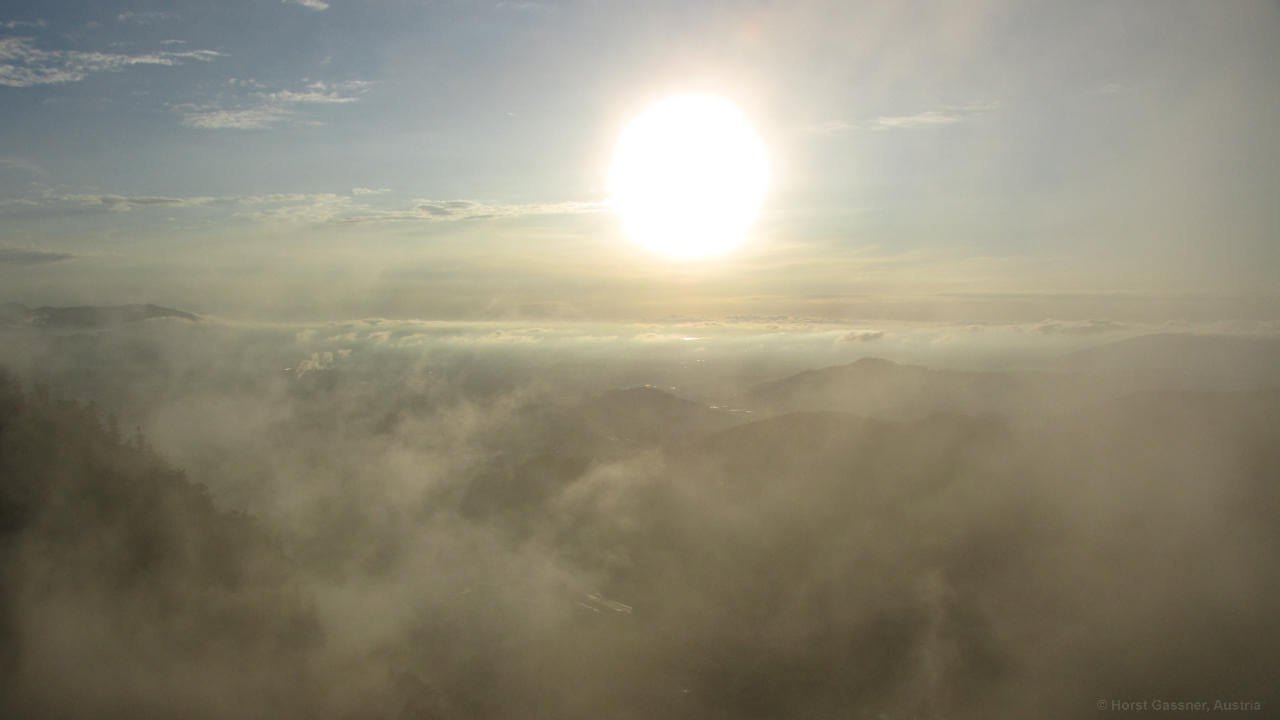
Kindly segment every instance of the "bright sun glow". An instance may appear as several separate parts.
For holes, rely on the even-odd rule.
[[[740,111],[729,102],[715,97],[685,96],[662,100],[635,119],[623,132],[610,172],[610,190],[615,209],[620,213],[625,231],[635,240],[658,251],[681,256],[702,256],[723,252],[739,243],[756,217],[766,184],[767,164],[764,145]]]

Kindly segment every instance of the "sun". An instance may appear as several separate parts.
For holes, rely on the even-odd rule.
[[[724,252],[741,242],[757,215],[767,182],[767,159],[764,145],[739,109],[725,99],[707,96],[677,96],[660,101],[633,120],[622,133],[609,174],[609,188],[614,209],[620,214],[625,232],[637,242],[664,253],[685,257],[705,256]]]

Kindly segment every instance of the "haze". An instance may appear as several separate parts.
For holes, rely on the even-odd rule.
[[[282,2],[6,2],[0,9],[0,715],[27,718],[891,718],[1270,717],[1277,707],[1280,474],[1280,80],[1280,10],[1275,3],[805,2]],[[670,97],[719,97],[739,109],[767,154],[767,190],[740,244],[696,261],[630,239],[610,197],[609,171],[623,129],[654,103]]]

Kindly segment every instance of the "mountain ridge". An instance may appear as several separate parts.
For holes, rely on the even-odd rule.
[[[43,306],[32,308],[19,302],[7,302],[0,305],[0,325],[23,325],[46,329],[82,329],[108,327],[159,318],[173,318],[195,322],[200,320],[199,316],[193,313],[150,303],[143,304],[60,306]]]

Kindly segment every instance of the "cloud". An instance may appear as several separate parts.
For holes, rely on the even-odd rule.
[[[242,197],[236,200],[240,204],[258,208],[247,214],[251,219],[262,221],[274,221],[318,223],[336,220],[345,212],[349,212],[353,207],[353,196],[330,193],[318,193],[316,194],[284,194]]]
[[[45,593],[8,615],[42,661],[22,677],[76,715],[98,697],[69,691],[111,661],[128,670],[138,641],[178,628],[177,651],[161,645],[148,656],[193,670],[162,689],[166,706],[197,715],[212,692],[243,687],[250,673],[273,713],[317,716],[519,714],[516,703],[562,717],[609,716],[620,696],[642,703],[637,715],[761,715],[800,716],[857,704],[883,716],[1014,715],[1027,697],[1092,697],[1096,685],[1186,684],[1204,647],[1219,649],[1202,667],[1249,670],[1249,636],[1266,616],[1274,535],[1265,503],[1244,514],[1240,502],[1274,498],[1264,472],[1268,438],[1234,412],[1198,413],[1203,397],[1189,395],[1171,425],[1148,411],[1099,408],[1071,416],[1058,403],[1035,403],[1032,423],[949,414],[924,421],[886,422],[811,412],[715,432],[718,423],[759,418],[704,407],[723,395],[782,374],[773,363],[795,351],[795,336],[734,335],[733,354],[757,369],[739,374],[721,362],[704,362],[702,384],[673,391],[687,403],[656,393],[695,373],[662,369],[702,342],[577,348],[578,326],[537,325],[564,333],[560,340],[502,345],[526,326],[369,321],[308,325],[158,324],[27,347],[0,343],[0,354],[24,353],[57,390],[129,412],[121,426],[141,426],[154,447],[224,507],[245,509],[248,518],[201,546],[214,561],[165,560],[131,585],[96,569],[51,601]],[[240,655],[243,637],[287,631],[289,614],[259,612],[261,597],[293,596],[317,611],[299,670],[287,652]],[[1128,672],[1114,663],[1082,676],[1076,670],[1132,644],[1199,617],[1190,637],[1151,646],[1150,661]],[[27,589],[65,569],[41,544],[23,544],[31,559],[11,586]],[[151,586],[162,600],[189,588],[216,614],[156,618]],[[940,406],[911,384],[882,388],[885,410]],[[179,503],[159,503],[155,523],[186,528],[199,519]],[[860,351],[805,333],[800,341],[846,363]],[[258,530],[289,553],[282,567],[254,549]],[[1179,594],[1190,573],[1217,582],[1226,592]],[[46,653],[40,641],[55,625],[46,606],[72,630]],[[143,672],[125,678],[143,703],[158,684]],[[81,533],[113,552],[133,535]],[[233,592],[204,579],[206,566],[243,584]],[[401,331],[405,340],[433,334],[435,346],[386,347]],[[986,386],[957,400],[961,410],[986,407]],[[222,571],[245,556],[264,559],[259,572]],[[1043,683],[1027,690],[1026,665],[1044,662]],[[454,339],[461,332],[495,344],[488,354]],[[1268,692],[1265,677],[1246,674],[1254,683],[1221,692]],[[1185,551],[1177,568],[1162,562],[1172,542]],[[1223,642],[1222,608],[1241,615]],[[644,383],[651,391],[580,396]],[[741,690],[757,680],[770,685],[764,696]],[[796,370],[820,367],[806,348]],[[600,325],[596,330],[626,337],[630,327]],[[91,619],[90,633],[69,619],[73,611]],[[122,597],[122,616],[98,597]],[[259,707],[259,695],[244,695],[238,707]],[[79,529],[77,515],[49,515]],[[1259,469],[1239,485],[1239,467]],[[1213,698],[1217,685],[1192,688]]]
[[[126,212],[138,208],[165,207],[193,207],[205,205],[213,202],[216,198],[206,196],[190,197],[142,196],[126,196],[111,194],[80,194],[61,196],[60,200],[89,207],[98,206],[117,212]]]
[[[477,335],[465,334],[451,335],[442,340],[447,343],[458,345],[524,345],[540,343],[545,339],[541,336],[545,331],[538,328],[521,329],[510,330],[498,330],[485,334]]]
[[[33,162],[22,158],[0,156],[0,169],[9,168],[17,169],[38,177],[47,177],[48,173],[45,169]]]
[[[856,127],[852,124],[843,120],[828,120],[803,128],[803,132],[810,134],[825,136],[838,135],[846,132]]]
[[[54,252],[31,249],[17,248],[0,248],[0,265],[33,265],[53,263],[74,258],[72,254],[60,252]]]
[[[349,223],[407,220],[430,221],[450,221],[546,215],[566,215],[598,213],[607,210],[607,203],[595,201],[565,201],[552,203],[492,204],[463,199],[443,200],[419,199],[411,209],[376,212],[344,218],[340,222]]]
[[[206,205],[215,199],[207,196],[193,197],[136,196],[130,197],[115,195],[103,195],[98,197],[98,202],[114,210],[127,211],[135,208],[158,207],[190,207]]]
[[[47,24],[45,20],[40,19],[35,21],[11,20],[1,23],[0,24],[0,28],[12,30],[22,27],[45,27]]]
[[[426,221],[450,221],[579,214],[601,212],[606,204],[598,202],[570,201],[552,203],[502,204],[461,199],[445,200],[416,200],[408,210],[380,209],[377,204],[387,205],[382,196],[392,192],[389,188],[370,188],[356,187],[349,193],[275,193],[233,196],[155,196],[59,192],[49,189],[32,196],[0,199],[0,215],[21,216],[70,216],[96,212],[122,213],[157,208],[176,209],[225,208],[230,217],[269,222],[342,223],[401,220]],[[254,122],[254,117],[209,117],[201,119],[209,123]]]
[[[58,192],[48,188],[36,195],[0,199],[0,216],[21,217],[66,217],[99,212],[121,213],[154,208],[192,208],[215,204],[227,204],[236,202],[236,198],[218,198],[210,196],[169,197],[165,196],[129,196],[101,193],[76,193]]]
[[[188,103],[171,106],[181,117],[181,123],[188,127],[203,129],[227,129],[242,130],[265,129],[284,122],[297,119],[299,106],[316,105],[338,105],[358,102],[360,95],[373,84],[367,81],[351,80],[333,83],[313,82],[298,90],[253,91],[226,107],[217,103],[205,104]],[[262,87],[257,81],[232,79],[228,84],[235,87]]]
[[[998,106],[994,103],[973,103],[975,104],[947,106],[943,108],[926,110],[908,115],[879,116],[870,124],[870,129],[876,130],[929,128],[955,124],[995,109]]]
[[[331,6],[322,0],[281,0],[286,4],[294,4],[317,12],[326,10]]]
[[[291,369],[299,378],[309,373],[328,370],[333,368],[335,364],[335,354],[330,351],[325,351],[321,352],[312,352],[309,357],[298,363],[295,368]],[[351,351],[349,349],[344,352],[349,355]]]
[[[116,20],[121,23],[130,22],[142,25],[147,25],[172,18],[177,15],[171,12],[155,11],[143,11],[139,12],[131,11],[126,11],[118,14]]]
[[[998,107],[998,103],[973,103],[962,105],[952,105],[901,115],[882,115],[867,121],[854,121],[836,118],[802,126],[796,130],[802,134],[823,137],[833,137],[860,130],[922,129],[956,124],[993,110]]]
[[[930,110],[910,115],[898,116],[880,116],[875,123],[876,128],[912,128],[951,124],[959,122],[962,118],[957,115],[941,111]]]
[[[1127,324],[1105,319],[1091,319],[1082,321],[1063,321],[1047,320],[1033,327],[1031,331],[1045,335],[1092,335],[1123,330],[1128,328]]]
[[[514,0],[502,0],[496,4],[495,8],[499,10],[507,10],[521,12],[532,12],[545,10],[548,7],[542,3],[537,2]]]
[[[231,209],[235,215],[260,220],[278,220],[282,219],[321,222],[334,219],[341,210],[351,211],[353,204],[353,196],[325,193],[284,193],[236,196],[128,196],[116,194],[86,193],[59,193],[47,191],[37,196],[0,200],[0,213],[25,214],[35,213],[44,216],[74,215],[97,211],[120,213],[157,208],[174,209],[186,209],[217,206]]]
[[[335,92],[328,92],[317,90],[308,90],[304,92],[286,91],[273,92],[267,96],[268,100],[274,103],[285,104],[341,104],[356,102],[358,98],[351,96],[345,96]]]
[[[879,340],[883,338],[885,333],[880,330],[856,330],[843,335],[840,339],[841,342],[869,342]]]
[[[208,109],[189,105],[182,105],[173,108],[182,114],[181,123],[188,127],[204,129],[235,129],[242,130],[267,128],[285,119],[288,114],[280,108],[255,108],[239,110]]]
[[[0,85],[12,87],[27,87],[78,82],[95,73],[121,71],[134,66],[174,66],[189,61],[208,62],[224,54],[211,50],[165,51],[138,54],[111,53],[68,50],[44,50],[37,47],[31,38],[21,37],[0,38]]]
[[[441,218],[474,216],[476,209],[483,207],[478,203],[465,200],[451,200],[449,201],[428,201],[417,206],[416,210],[428,216]]]

